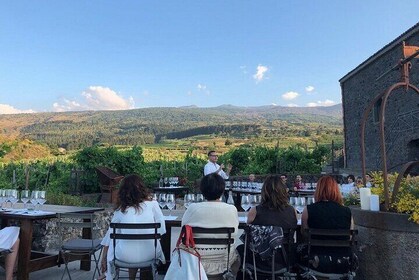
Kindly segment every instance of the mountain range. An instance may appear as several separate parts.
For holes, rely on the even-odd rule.
[[[342,109],[341,104],[327,107],[286,107],[270,105],[266,106],[244,107],[229,105],[222,105],[217,107],[199,108],[195,106],[179,107],[159,107],[117,111],[95,111],[6,115],[0,115],[0,136],[10,139],[27,139],[46,144],[52,147],[62,147],[71,149],[100,142],[105,142],[111,144],[146,144],[155,143],[164,138],[182,138],[196,135],[217,133],[238,134],[259,134],[265,131],[285,131],[290,128],[303,130],[309,127],[325,127],[342,128]]]

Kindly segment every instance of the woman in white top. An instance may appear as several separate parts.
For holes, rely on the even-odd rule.
[[[222,227],[235,227],[233,238],[237,235],[239,224],[237,210],[234,206],[222,202],[220,198],[223,194],[225,189],[225,183],[223,178],[216,173],[212,173],[203,177],[201,181],[200,188],[203,195],[207,201],[190,205],[185,212],[182,219],[182,225],[189,225],[193,227],[215,228]],[[197,245],[197,249],[201,256],[202,264],[209,279],[212,279],[210,275],[219,275],[227,270],[227,250],[226,246],[219,246],[213,245],[211,246]],[[230,267],[234,263],[240,264],[237,260],[237,252],[231,247],[230,256]],[[233,267],[233,273],[237,273]]]
[[[5,280],[13,280],[13,274],[14,268],[16,264],[17,257],[19,245],[19,227],[7,227],[0,230],[0,251],[7,250],[11,252],[5,256],[5,264],[6,276]]]
[[[157,230],[161,235],[166,233],[164,217],[157,202],[150,199],[150,194],[148,190],[141,179],[138,175],[127,175],[124,179],[119,190],[119,200],[111,223],[151,223],[158,222],[162,226]],[[116,247],[116,256],[119,260],[130,263],[136,263],[148,261],[154,258],[154,240],[117,240]],[[111,229],[109,229],[102,242],[105,247],[104,252],[104,256],[102,259],[102,270],[106,267],[105,258],[109,267],[113,260],[114,254],[113,242],[110,238]],[[119,233],[154,233],[154,229],[121,229]],[[157,247],[157,258],[164,262],[164,257],[159,241]],[[135,277],[137,269],[130,269],[130,277]],[[112,279],[111,272],[108,268],[106,274],[106,279]]]

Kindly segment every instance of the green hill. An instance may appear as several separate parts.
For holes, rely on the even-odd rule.
[[[149,108],[120,111],[101,111],[23,114],[15,115],[0,115],[0,136],[16,139],[26,139],[47,145],[52,148],[62,147],[68,149],[76,149],[98,143],[102,143],[126,145],[139,145],[156,143],[163,139],[180,139],[197,135],[216,134],[230,135],[233,137],[298,135],[305,136],[324,131],[342,130],[342,113],[341,104],[329,107],[298,107],[294,108],[277,106],[245,107],[240,107],[229,105],[207,108],[190,107],[168,108]]]

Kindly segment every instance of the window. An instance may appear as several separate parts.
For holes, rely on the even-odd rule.
[[[379,122],[379,118],[382,102],[382,98],[380,99],[374,104],[373,113],[374,123],[375,123]]]

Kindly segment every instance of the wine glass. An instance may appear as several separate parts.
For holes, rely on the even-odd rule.
[[[166,177],[164,179],[164,186],[167,187],[169,186],[169,179],[170,178]]]
[[[243,195],[241,199],[241,207],[242,207],[244,211],[248,211],[251,207],[250,196],[248,195]]]
[[[193,194],[185,194],[184,199],[184,205],[186,209],[188,208],[190,204],[194,202],[194,198]]]
[[[20,194],[20,199],[23,203],[24,204],[24,208],[26,209],[27,203],[30,199],[30,191],[28,190],[22,190]]]
[[[307,205],[309,205],[315,203],[314,197],[308,197],[307,200]]]
[[[46,191],[39,191],[38,198],[38,203],[40,204],[40,208],[39,208],[41,211],[42,205],[44,205],[46,201]]]
[[[3,208],[3,204],[7,201],[6,190],[4,189],[0,189],[0,208]]]
[[[305,198],[303,197],[298,197],[296,201],[296,205],[295,208],[297,211],[297,212],[301,214],[303,211],[306,204]]]
[[[161,209],[164,209],[165,205],[166,207],[166,202],[167,200],[166,195],[165,193],[161,193],[159,196],[158,202]]]
[[[169,216],[171,216],[171,211],[175,208],[176,204],[175,202],[175,198],[174,194],[168,194],[167,197],[166,204],[169,210]]]
[[[198,203],[199,202],[203,202],[204,200],[203,194],[198,193],[196,196],[196,202]]]
[[[30,201],[33,206],[34,210],[36,210],[36,206],[38,203],[39,191],[34,190],[33,192],[32,190],[31,197]]]
[[[18,197],[18,191],[14,189],[11,189],[9,190],[8,199],[11,204],[11,208],[13,209],[14,208],[14,204],[19,200]]]
[[[158,201],[158,194],[157,193],[153,193],[152,196],[152,200],[154,201]]]
[[[261,195],[253,195],[252,200],[252,205],[256,206],[260,204],[261,202]]]

